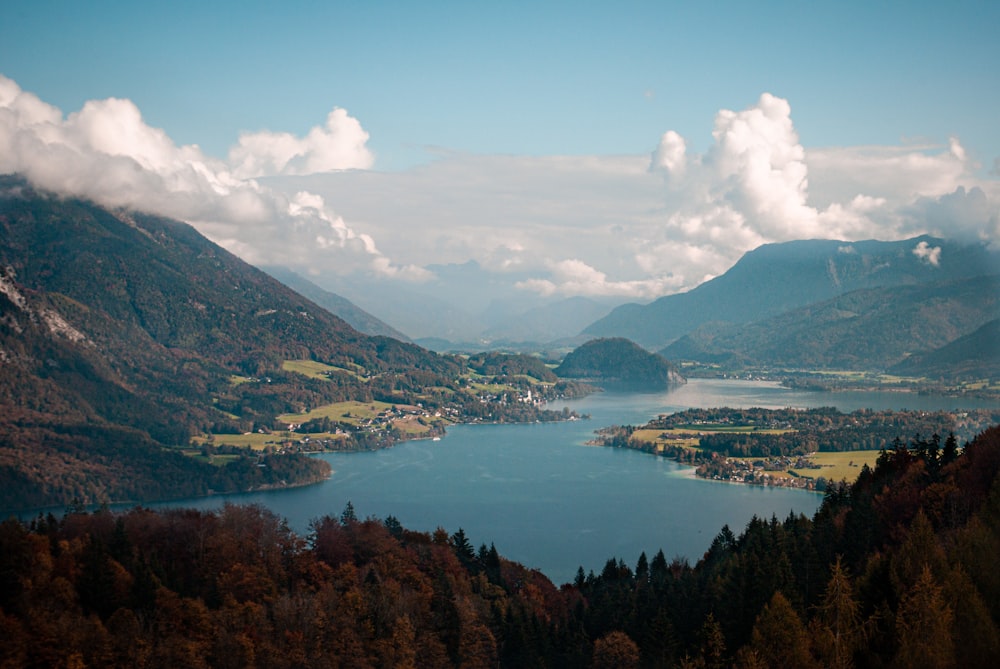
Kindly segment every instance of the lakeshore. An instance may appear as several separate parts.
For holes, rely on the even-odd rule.
[[[578,566],[598,571],[612,555],[632,564],[642,551],[649,556],[661,548],[668,557],[681,556],[693,562],[700,558],[722,525],[741,529],[753,518],[787,517],[790,513],[812,515],[822,496],[799,489],[753,485],[710,485],[711,479],[695,478],[692,467],[634,450],[586,447],[599,426],[642,423],[694,407],[822,407],[836,404],[841,411],[860,409],[979,409],[992,406],[974,402],[953,404],[951,399],[874,393],[827,393],[792,390],[771,382],[692,378],[687,384],[661,392],[633,393],[604,392],[564,402],[568,409],[591,419],[551,423],[450,425],[439,441],[425,439],[400,442],[391,448],[357,452],[331,452],[312,455],[329,463],[334,473],[328,480],[301,488],[178,500],[163,506],[217,508],[226,503],[261,504],[287,519],[291,528],[307,534],[312,520],[328,514],[338,516],[349,500],[360,518],[393,516],[410,529],[432,532],[440,526],[450,533],[462,528],[473,545],[494,543],[503,556],[540,570],[557,583],[572,581]]]

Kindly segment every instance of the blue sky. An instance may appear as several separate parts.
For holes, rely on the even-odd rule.
[[[269,129],[303,134],[335,106],[345,108],[368,129],[379,169],[394,169],[425,159],[419,149],[428,146],[478,153],[551,154],[617,154],[650,151],[663,131],[673,128],[702,150],[709,144],[712,117],[720,108],[740,109],[766,90],[792,102],[797,128],[805,146],[881,144],[928,138],[939,143],[954,135],[987,166],[1000,154],[996,112],[1000,107],[1000,3],[858,2],[814,3],[526,2],[289,2],[66,2],[6,0],[0,23],[0,72],[67,112],[94,98],[121,97],[135,101],[149,124],[165,129],[179,144],[196,143],[213,155],[223,155],[240,130]]]
[[[288,265],[322,282],[333,275],[360,274],[442,290],[435,266],[474,262],[497,291],[550,298],[583,295],[645,300],[696,286],[760,244],[808,237],[901,239],[924,233],[996,243],[1000,236],[1000,43],[998,2],[702,2],[432,2],[67,2],[6,0],[0,7],[0,171],[16,171],[47,188],[182,218],[252,263]]]

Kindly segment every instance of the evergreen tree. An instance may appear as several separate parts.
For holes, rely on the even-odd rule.
[[[635,571],[635,578],[638,584],[647,583],[649,578],[649,564],[645,552],[642,552],[639,557]]]
[[[838,558],[832,568],[832,572],[822,602],[817,608],[811,627],[816,648],[824,666],[833,669],[848,669],[854,665],[853,658],[855,651],[859,649],[864,640],[864,630],[862,625],[860,605],[855,598],[849,574]]]
[[[654,588],[658,592],[662,592],[666,586],[669,575],[668,565],[663,552],[661,548],[654,556],[650,566],[650,581]]]
[[[939,434],[934,433],[927,447],[927,457],[928,470],[936,473],[941,463],[941,438]]]
[[[810,653],[809,636],[800,618],[784,595],[778,590],[757,618],[752,634],[751,648],[764,660],[767,667],[794,667],[798,669],[808,669],[816,665]]]
[[[472,545],[461,527],[450,537],[450,543],[456,555],[464,566],[469,567],[476,563],[476,555]]]
[[[941,463],[942,467],[947,465],[956,460],[958,456],[958,444],[954,433],[949,433],[949,435],[945,442],[943,450],[941,454]]]
[[[341,514],[340,519],[341,525],[346,526],[352,525],[358,522],[358,519],[352,502],[348,500]]]
[[[942,589],[935,580],[929,566],[925,565],[916,583],[911,590],[904,595],[896,615],[896,629],[898,637],[899,650],[895,661],[897,666],[905,668],[943,669],[956,666],[954,643],[950,632],[954,614],[943,595]]]
[[[712,613],[709,613],[704,622],[699,633],[700,645],[699,658],[706,669],[722,669],[725,665],[727,651],[725,637],[721,627]]]

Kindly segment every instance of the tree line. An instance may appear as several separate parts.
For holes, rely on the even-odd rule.
[[[375,667],[916,667],[995,666],[1000,654],[1000,574],[992,567],[1000,550],[1000,430],[994,426],[955,452],[935,451],[933,441],[893,443],[854,483],[830,486],[814,517],[753,518],[739,534],[724,526],[698,561],[641,554],[633,564],[613,556],[599,573],[579,571],[573,582],[557,587],[538,572],[503,558],[494,545],[475,548],[462,530],[425,533],[406,530],[394,517],[359,519],[350,503],[340,514],[316,518],[305,537],[290,530],[286,522],[261,506],[226,506],[216,511],[135,509],[118,514],[103,510],[0,523],[0,666]]]

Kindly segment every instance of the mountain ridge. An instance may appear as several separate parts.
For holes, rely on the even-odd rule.
[[[825,301],[800,307],[750,323],[705,326],[686,335],[659,352],[672,359],[755,367],[783,367],[803,369],[883,370],[899,363],[914,351],[938,348],[976,329],[1000,315],[1000,274],[909,285],[856,290]]]
[[[374,336],[386,336],[405,342],[411,342],[409,337],[392,326],[359,307],[346,298],[322,288],[294,271],[284,267],[268,266],[259,268],[292,289],[343,320],[363,334]]]
[[[111,211],[94,204],[35,191],[15,177],[0,177],[0,442],[0,508],[68,503],[72,498],[91,501],[145,500],[313,482],[330,473],[325,462],[295,454],[238,456],[217,466],[179,451],[195,433],[238,433],[271,429],[275,415],[347,399],[369,400],[385,384],[404,386],[417,376],[438,383],[459,373],[460,363],[395,339],[364,335],[311,301],[205,239],[188,224],[129,211]],[[362,371],[373,380],[363,384],[345,370],[321,380],[281,371],[286,359],[316,359]]]
[[[660,298],[646,305],[623,305],[584,329],[583,333],[592,336],[623,336],[653,350],[663,348],[676,339],[711,321],[747,323],[859,289],[913,284],[952,278],[963,278],[993,273],[1000,255],[980,244],[967,245],[924,235],[907,240],[888,242],[873,240],[854,242],[831,240],[804,240],[764,245],[747,253],[725,273],[689,291]],[[927,260],[930,253],[937,259],[937,265]]]

